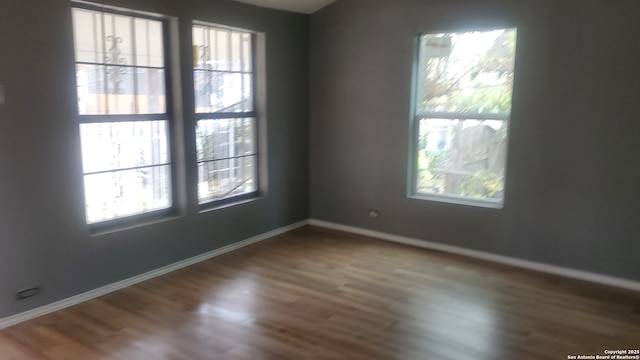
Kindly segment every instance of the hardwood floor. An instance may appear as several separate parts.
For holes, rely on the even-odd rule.
[[[567,359],[568,355],[603,355],[605,350],[627,350],[640,348],[640,294],[531,272],[426,250],[306,226],[292,232],[46,316],[0,331],[0,359],[391,359]]]

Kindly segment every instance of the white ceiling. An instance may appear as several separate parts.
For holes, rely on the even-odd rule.
[[[235,0],[237,1],[263,7],[285,10],[301,13],[310,14],[337,0]]]

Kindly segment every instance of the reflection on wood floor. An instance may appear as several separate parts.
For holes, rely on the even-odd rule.
[[[46,316],[0,331],[0,359],[9,359],[412,359],[567,359],[568,355],[602,355],[605,350],[640,348],[640,294],[521,270],[460,257],[306,226],[286,234]]]

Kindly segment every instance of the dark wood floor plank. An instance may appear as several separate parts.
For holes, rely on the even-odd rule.
[[[597,355],[608,349],[636,349],[640,347],[640,294],[618,289],[526,271],[510,267],[313,227],[306,227],[25,323],[0,331],[0,359],[222,359],[226,360],[287,359],[297,360],[312,359],[487,359],[566,359],[569,354]]]

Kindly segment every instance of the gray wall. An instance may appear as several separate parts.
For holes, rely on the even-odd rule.
[[[0,0],[0,83],[6,86],[7,105],[0,106],[0,317],[11,315],[136,275],[309,217],[610,275],[640,280],[640,171],[640,148],[637,139],[640,134],[640,52],[640,4],[634,0],[523,0],[495,1],[341,0],[310,17],[253,7],[225,0],[107,0],[112,4],[166,14],[180,19],[182,98],[186,105],[190,104],[190,21],[196,19],[267,32],[267,76],[269,192],[266,198],[221,210],[198,213],[194,188],[194,159],[190,156],[192,117],[187,106],[178,125],[185,130],[179,164],[184,167],[179,216],[168,221],[102,235],[91,235],[85,225],[78,129],[76,121],[72,33],[69,0]],[[506,204],[503,210],[484,209],[408,199],[406,193],[413,40],[419,32],[488,26],[519,26],[519,40],[513,116],[511,124]],[[14,300],[16,290],[41,285],[43,294],[23,301]],[[379,208],[383,214],[377,221],[367,217],[367,208]]]
[[[78,126],[76,121],[75,82],[70,4],[69,0],[0,0],[0,83],[6,86],[6,106],[0,106],[0,318],[71,296],[148,271],[308,218],[308,16],[258,8],[225,0],[112,0],[111,4],[178,17],[180,22],[182,96],[186,109],[177,124],[186,131],[181,138],[186,148],[176,161],[183,168],[180,215],[164,222],[101,235],[91,235],[85,225],[82,175]],[[183,184],[195,184],[195,163],[193,157],[193,120],[188,104],[193,103],[192,97],[190,24],[193,19],[235,26],[266,33],[267,116],[269,189],[266,197],[244,204],[206,213],[198,213],[195,191]],[[33,286],[42,286],[42,294],[19,302],[15,298],[16,291]]]
[[[311,16],[311,113],[310,117],[311,211],[312,218],[556,265],[640,281],[640,20],[640,2],[633,0],[506,0],[502,1],[412,0],[341,0]],[[505,203],[502,210],[487,209],[410,199],[406,195],[413,42],[420,32],[466,29],[487,26],[518,26],[518,41]],[[367,208],[380,208],[382,216],[376,220],[367,217]]]

